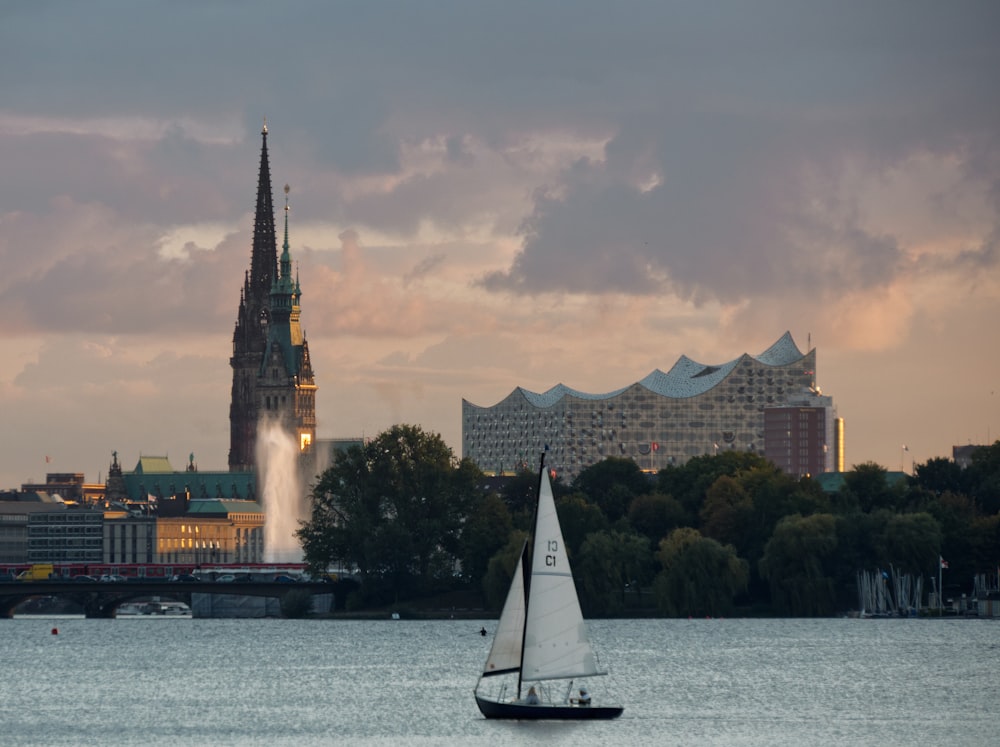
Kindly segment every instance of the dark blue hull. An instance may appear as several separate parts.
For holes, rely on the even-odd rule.
[[[623,711],[623,706],[579,706],[546,704],[534,705],[512,702],[500,702],[480,697],[476,694],[476,702],[483,715],[489,719],[542,720],[609,720],[619,717]]]

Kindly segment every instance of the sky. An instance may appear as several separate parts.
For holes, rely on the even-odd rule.
[[[438,434],[461,457],[461,402],[492,406],[518,386],[540,393],[558,384],[598,394],[631,384],[685,356],[709,365],[763,352],[788,330],[802,350],[817,348],[817,382],[846,422],[846,466],[872,461],[897,471],[1000,436],[1000,351],[992,325],[1000,318],[1000,95],[1000,4],[988,1],[700,2],[335,2],[48,0],[0,4],[0,489],[43,480],[47,472],[84,472],[88,482],[103,481],[114,450],[127,470],[143,455],[167,456],[182,469],[191,453],[202,471],[228,467],[231,338],[250,253],[262,124],[265,119],[279,232],[284,184],[290,185],[289,237],[302,288],[302,318],[316,375],[319,438],[371,437],[400,422]]]

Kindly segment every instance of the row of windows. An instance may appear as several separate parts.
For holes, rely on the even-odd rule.
[[[97,513],[73,513],[60,511],[51,513],[32,514],[30,520],[33,523],[75,524],[79,523],[101,523],[103,520],[103,514]]]
[[[61,526],[41,526],[29,525],[27,529],[28,535],[32,537],[41,536],[64,536],[87,535],[102,535],[102,526],[98,524],[93,526],[73,526],[69,527]]]
[[[89,538],[85,539],[31,539],[28,544],[29,548],[43,548],[50,547],[54,548],[65,547],[103,547],[103,542],[101,538],[94,539]]]

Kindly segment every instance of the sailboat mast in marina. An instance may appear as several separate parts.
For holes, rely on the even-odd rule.
[[[520,555],[485,666],[475,689],[476,702],[484,717],[514,719],[613,719],[622,714],[623,706],[593,703],[587,687],[577,681],[603,674],[588,638],[555,506],[549,475],[542,454],[533,530]],[[511,688],[511,681],[516,673],[516,686]]]

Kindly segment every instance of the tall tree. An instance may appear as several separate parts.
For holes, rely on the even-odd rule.
[[[528,537],[528,533],[521,530],[514,530],[503,547],[495,553],[489,561],[486,575],[483,580],[483,586],[488,605],[491,609],[500,610],[506,598],[516,566]]]
[[[885,468],[873,462],[866,462],[855,466],[852,471],[844,473],[844,485],[840,492],[847,494],[840,500],[843,505],[855,505],[865,512],[871,512],[880,509],[895,509],[904,502],[905,481],[891,482]]]
[[[673,529],[682,525],[685,517],[684,509],[677,500],[670,496],[657,493],[651,493],[638,496],[632,501],[627,514],[628,521],[634,530],[648,538],[654,547]]]
[[[597,504],[610,522],[614,523],[625,514],[632,500],[637,496],[649,492],[650,480],[632,459],[609,457],[582,470],[573,482],[572,488],[586,495],[588,499]]]
[[[778,523],[760,561],[761,575],[770,582],[773,608],[781,614],[796,616],[820,616],[832,614],[835,610],[835,583],[829,563],[837,546],[836,523],[831,514],[817,514],[806,518],[798,515],[787,516]]]
[[[490,560],[496,552],[505,545],[511,533],[513,526],[509,510],[503,500],[497,494],[490,494],[484,498],[478,507],[474,509],[463,530],[461,556],[464,581],[480,584],[486,575]]]
[[[941,552],[942,533],[939,523],[928,513],[895,514],[886,523],[884,547],[892,565],[896,568],[913,575],[936,574],[938,558]]]
[[[754,469],[761,468],[775,469],[773,465],[761,456],[748,452],[733,450],[726,450],[717,455],[706,455],[694,457],[679,467],[668,467],[660,471],[658,478],[658,492],[676,497],[690,517],[690,524],[694,525],[698,517],[708,489],[718,478],[724,475],[735,477]]]
[[[587,535],[574,566],[584,612],[596,615],[620,614],[625,608],[627,591],[638,593],[648,580],[652,557],[647,538],[635,534],[612,531],[602,531]]]
[[[577,554],[588,534],[608,530],[609,523],[601,510],[597,505],[590,502],[581,494],[573,494],[557,499],[556,508],[568,554],[571,560]]]
[[[993,444],[976,449],[972,453],[971,464],[968,469],[969,491],[981,514],[989,516],[1000,512],[1000,440]]]
[[[307,563],[318,568],[337,561],[357,568],[364,581],[377,580],[387,585],[396,599],[404,591],[424,592],[450,579],[462,547],[461,536],[467,518],[485,497],[478,468],[466,461],[459,463],[439,435],[426,433],[416,426],[398,425],[382,433],[362,447],[354,447],[338,455],[333,466],[321,475],[312,493],[312,514],[299,531]]]
[[[661,542],[657,557],[662,567],[654,582],[653,588],[658,607],[667,616],[716,616],[730,614],[737,595],[746,590],[749,574],[747,563],[738,557],[731,546],[725,546],[712,539],[704,537],[694,528],[680,528],[673,531]]]

